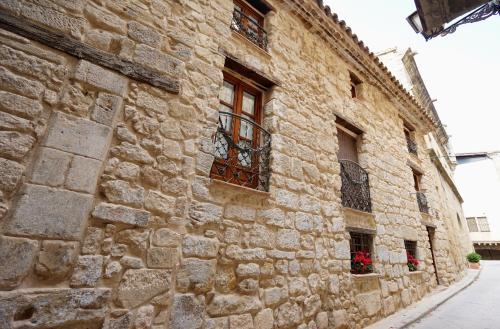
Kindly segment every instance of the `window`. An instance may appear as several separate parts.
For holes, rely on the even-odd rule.
[[[470,218],[466,218],[467,224],[468,224],[469,232],[479,232],[479,229],[476,220],[476,218],[472,217],[468,217]]]
[[[408,240],[404,240],[404,243],[406,251],[408,254],[415,258],[417,258],[417,242],[415,241]]]
[[[490,232],[490,229],[488,221],[486,217],[477,217],[477,220],[479,228],[481,232]]]
[[[358,150],[357,146],[359,137],[362,131],[338,117],[337,120],[337,133],[339,148],[337,156],[340,164],[342,187],[341,185],[342,201],[342,206],[366,212],[371,212],[371,203],[368,174],[358,163]]]
[[[262,102],[262,91],[225,72],[224,80],[219,97],[219,126],[214,139],[215,149],[215,160],[211,170],[211,177],[235,184],[267,191],[268,177],[268,165],[270,146],[270,134],[260,126]]]
[[[462,228],[462,222],[460,218],[459,214],[457,214],[457,221],[459,225],[460,228]]]
[[[429,212],[429,207],[427,199],[425,193],[423,193],[422,184],[422,174],[413,168],[411,168],[413,177],[414,187],[418,205],[420,212],[428,214]]]
[[[490,229],[487,217],[481,216],[483,217],[470,217],[466,218],[468,226],[470,232],[490,232]]]
[[[233,19],[230,27],[235,31],[241,34],[254,43],[263,49],[267,49],[267,34],[263,27],[264,25],[264,16],[270,11],[270,7],[264,2],[255,0],[251,1],[235,0],[234,5]]]
[[[350,83],[351,97],[354,98],[359,98],[360,94],[360,87],[362,82],[354,73],[350,72],[349,73],[350,79]]]
[[[419,192],[421,189],[422,174],[416,171],[412,168],[413,178],[415,191]]]
[[[373,240],[373,236],[369,234],[363,233],[354,232],[350,232],[350,243],[351,263],[353,264],[352,269],[352,273],[368,273],[373,272],[373,267],[371,266],[366,269],[367,270],[362,271],[354,269],[354,261],[356,257],[360,253],[366,255],[370,260],[371,265],[371,260]]]
[[[409,124],[405,122],[404,125],[404,132],[407,145],[408,152],[412,154],[417,155],[418,151],[417,145],[415,141],[415,132],[413,127]]]

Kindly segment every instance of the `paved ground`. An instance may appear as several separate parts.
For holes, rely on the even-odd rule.
[[[482,261],[482,272],[477,281],[423,318],[419,321],[407,327],[410,329],[445,329],[449,328],[458,329],[500,329],[500,261]]]

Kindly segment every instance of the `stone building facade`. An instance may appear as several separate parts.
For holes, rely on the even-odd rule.
[[[436,185],[435,166],[425,148],[424,136],[440,127],[433,114],[420,106],[368,49],[321,1],[300,0],[235,1],[179,0],[118,1],[6,0],[0,2],[0,218],[0,328],[166,328],[173,329],[360,328],[418,300],[440,282],[448,284],[464,276],[464,257],[452,242],[456,227],[443,224],[443,217],[434,215],[448,205]],[[351,253],[362,246],[373,260],[372,274],[352,274]],[[406,254],[410,245],[419,263],[417,271],[409,272]],[[404,127],[411,127],[411,139],[418,147],[415,155],[409,152]],[[420,170],[417,192],[412,168]]]

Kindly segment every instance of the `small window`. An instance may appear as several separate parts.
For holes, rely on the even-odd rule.
[[[240,0],[234,0],[234,6],[233,19],[231,24],[231,28],[242,35],[261,48],[267,50],[267,34],[264,28],[264,17],[271,9],[264,1],[258,0],[250,0],[246,1]]]
[[[417,242],[415,241],[408,240],[404,240],[404,243],[407,254],[411,255],[412,257],[417,258]]]
[[[475,217],[469,217],[467,218],[466,219],[468,225],[469,231],[470,232],[479,232],[478,226]]]
[[[373,272],[372,255],[373,236],[369,234],[354,232],[350,232],[351,239],[350,240],[351,264],[351,272],[357,274],[364,274]]]
[[[460,228],[462,228],[462,222],[460,218],[459,214],[457,214],[457,221],[459,225]]]
[[[490,232],[490,229],[488,221],[486,217],[477,217],[477,221],[479,228],[481,232]]]
[[[417,192],[421,191],[422,178],[422,174],[416,171],[412,168],[414,184],[415,191]]]
[[[353,98],[359,98],[360,87],[362,82],[354,73],[350,72],[349,73],[350,78],[351,96]]]
[[[413,127],[405,121],[404,124],[403,128],[407,145],[408,152],[417,156],[418,152],[417,144],[415,140],[415,131]]]

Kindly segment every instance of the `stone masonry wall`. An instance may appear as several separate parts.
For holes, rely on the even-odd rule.
[[[265,27],[269,34],[269,52],[263,51],[229,29],[233,7],[232,0],[189,0],[111,1],[9,0],[0,2],[1,11],[17,19],[31,23],[127,61],[130,67],[180,83],[178,93],[141,82],[94,61],[75,57],[5,29],[0,30],[0,328],[162,328],[175,329],[360,328],[418,300],[437,284],[424,222],[433,222],[436,227],[438,274],[448,284],[464,275],[463,255],[456,248],[455,228],[440,217],[422,218],[415,199],[409,160],[424,171],[424,184],[436,210],[448,206],[442,190],[433,189],[436,180],[428,154],[420,151],[417,160],[409,157],[404,136],[401,103],[370,83],[358,64],[325,45],[325,40],[304,22],[294,1],[268,0],[275,9],[267,15]],[[260,192],[212,180],[208,176],[214,157],[212,139],[218,120],[218,98],[226,54],[279,82],[264,94],[264,125],[272,135],[270,191]],[[359,149],[361,166],[369,172],[373,214],[356,213],[341,206],[336,121],[338,114],[365,131]],[[376,231],[374,246],[375,274],[351,275],[348,224],[357,221]],[[419,272],[408,273],[403,239],[418,240]],[[349,70],[355,71],[365,80],[359,100],[350,98]],[[419,149],[423,150],[426,123],[415,116]],[[303,2],[318,10],[314,0]]]

